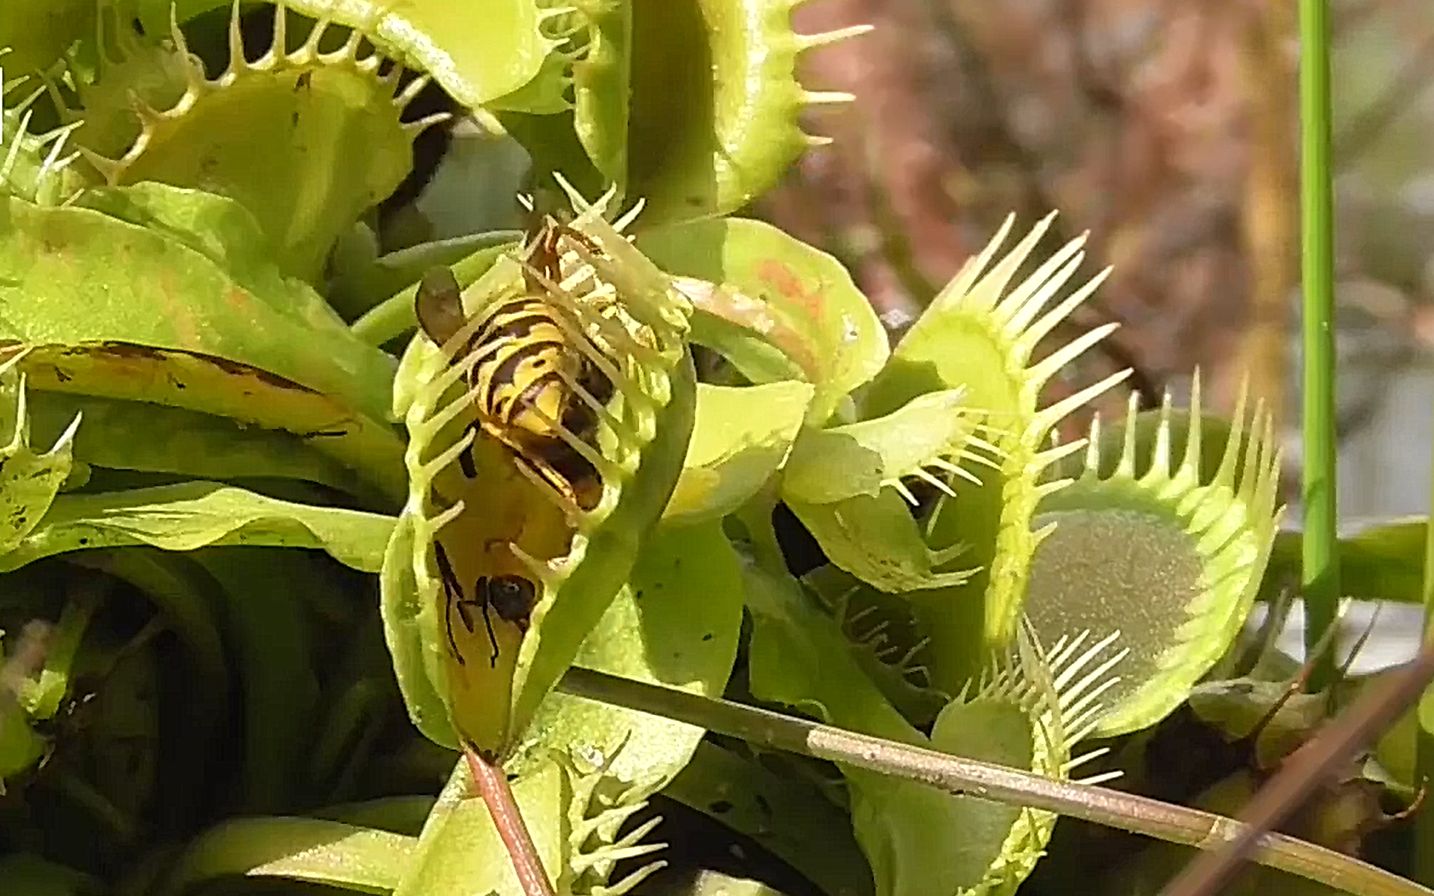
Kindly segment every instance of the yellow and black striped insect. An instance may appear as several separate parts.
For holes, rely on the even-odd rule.
[[[600,410],[613,395],[613,383],[592,358],[599,353],[571,312],[550,296],[547,287],[560,281],[558,240],[565,235],[586,243],[582,236],[550,216],[533,233],[524,261],[526,292],[486,310],[486,317],[461,352],[464,357],[479,356],[467,378],[474,397],[476,425],[509,448],[515,460],[581,510],[592,510],[601,498],[601,479],[593,464],[572,446],[571,439],[590,444],[596,433]],[[425,333],[440,346],[466,324],[458,285],[450,270],[439,267],[424,277],[415,300],[418,320]],[[459,457],[466,477],[478,475],[469,452]]]

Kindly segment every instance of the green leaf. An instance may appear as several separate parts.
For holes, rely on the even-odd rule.
[[[0,432],[10,431],[8,442],[0,448],[0,552],[11,550],[37,527],[71,472],[73,439],[80,420],[75,416],[46,453],[35,453],[30,446],[31,425],[24,378],[15,374],[16,358],[0,365]]]
[[[692,759],[664,790],[662,794],[697,810],[749,837],[794,868],[826,893],[847,896],[869,896],[874,892],[870,872],[853,837],[846,813],[826,797],[814,784],[780,765],[793,760],[789,757],[764,755],[746,756],[706,741],[699,744]]]
[[[367,495],[371,492],[354,471],[294,433],[243,425],[231,418],[139,401],[129,401],[45,391],[32,396],[33,433],[39,440],[53,443],[78,416],[83,422],[72,440],[74,460],[90,466],[211,480],[290,479],[322,484],[350,495]],[[154,439],[154,433],[166,433],[165,439]]]
[[[35,854],[15,852],[0,858],[0,880],[5,881],[11,892],[22,893],[26,896],[98,896],[105,891],[100,881],[90,875],[50,861]]]
[[[208,256],[167,235],[83,207],[45,208],[12,198],[0,201],[0,340],[41,345],[24,364],[38,388],[144,400],[274,425],[277,415],[291,432],[337,432],[314,442],[360,469],[369,480],[390,485],[397,474],[394,436],[385,426],[393,359],[356,339],[333,313],[313,314],[314,302],[252,292]],[[260,407],[244,389],[269,393],[275,402]],[[77,357],[70,348],[90,344]],[[60,370],[46,370],[58,357]]]
[[[1338,543],[1341,587],[1345,595],[1364,599],[1416,603],[1422,602],[1426,540],[1427,517],[1416,517],[1364,522],[1347,526]],[[1302,532],[1286,528],[1276,534],[1265,582],[1275,587],[1298,581],[1301,566]]]
[[[472,796],[472,782],[464,762],[459,762],[429,817],[411,861],[394,890],[393,896],[472,896],[476,894],[521,892],[512,864],[483,801]],[[571,798],[571,786],[563,769],[550,759],[511,783],[515,800],[544,867],[552,879],[557,869],[565,869],[569,831],[566,811]]]
[[[270,498],[238,488],[211,483],[193,482],[121,492],[60,496],[34,531],[13,550],[0,556],[0,570],[13,570],[39,558],[69,551],[131,545],[149,545],[169,551],[187,551],[210,546],[233,545],[320,548],[347,566],[372,573],[381,567],[384,548],[393,529],[393,518],[346,509],[301,505]]]
[[[218,583],[225,602],[226,632],[232,644],[243,693],[244,718],[240,794],[236,811],[247,813],[270,813],[298,806],[305,749],[312,746],[319,716],[319,684],[312,664],[315,648],[302,596],[334,587],[309,556],[285,549],[203,549],[194,558]]]
[[[193,840],[160,892],[175,895],[203,882],[231,876],[272,877],[320,883],[362,893],[387,894],[393,891],[418,848],[415,838],[326,820],[294,817],[259,817],[228,820]]]
[[[381,345],[413,330],[417,324],[415,305],[420,276],[372,309],[353,324],[352,331],[356,337],[371,345]],[[467,288],[477,281],[500,259],[517,248],[519,242],[515,240],[476,250],[453,264],[450,269],[461,288]]]
[[[848,272],[835,259],[762,222],[739,219],[714,219],[642,231],[636,245],[667,272],[707,283],[683,283],[684,293],[695,302],[694,341],[709,344],[755,381],[800,378],[815,385],[815,394],[807,419],[815,424],[827,421],[847,394],[872,378],[888,359],[887,337],[869,302],[854,285]],[[704,340],[704,330],[719,336],[741,335],[741,339]],[[773,351],[791,366],[774,369]]]
[[[887,416],[826,429],[807,429],[796,442],[783,474],[782,493],[787,500],[811,504],[834,503],[858,496],[875,497],[884,486],[899,487],[902,477],[917,476],[929,482],[939,480],[924,469],[939,464],[938,473],[947,473],[957,466],[946,458],[959,459],[973,430],[973,421],[961,413],[962,390],[956,389],[924,394]]]
[[[698,384],[694,426],[682,472],[663,515],[664,525],[685,525],[731,514],[755,494],[783,467],[814,393],[810,384],[788,381],[749,387],[728,387]]]
[[[363,331],[373,324],[362,324],[368,312],[391,301],[404,303],[407,310],[406,330],[417,324],[412,309],[418,283],[426,272],[437,266],[450,266],[461,287],[471,284],[503,253],[511,250],[521,241],[521,233],[504,230],[473,234],[419,244],[372,258],[363,264],[352,264],[338,268],[326,291],[327,299],[347,317],[366,315],[353,325],[354,333],[370,344],[383,344],[388,338],[375,340],[367,337]]]
[[[941,571],[943,567],[964,558],[962,544],[935,551],[929,548],[917,521],[894,490],[886,489],[874,496],[862,495],[833,503],[811,504],[789,499],[788,505],[821,546],[834,565],[883,590],[894,593],[957,586],[971,579],[975,572],[963,561],[961,569]]]
[[[274,263],[275,245],[250,210],[234,199],[205,190],[144,181],[130,186],[88,189],[76,200],[76,205],[161,234],[204,256],[253,296],[298,319],[317,330],[337,333],[340,322],[325,299],[302,281],[284,275]]]
[[[738,556],[722,532],[719,520],[700,525],[658,530],[646,542],[628,582],[584,642],[574,665],[713,697],[722,695],[735,659],[742,614],[741,570]],[[630,781],[657,779],[663,786],[687,763],[705,731],[689,725],[558,693],[551,694],[541,705],[525,737],[523,749],[506,766],[515,773],[545,759],[554,748],[580,755],[612,756],[605,765],[607,775]]]

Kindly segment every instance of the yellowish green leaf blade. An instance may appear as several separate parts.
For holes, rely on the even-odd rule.
[[[0,570],[13,570],[40,558],[75,550],[145,544],[169,551],[186,551],[208,546],[239,545],[321,548],[343,564],[362,571],[378,571],[394,523],[391,517],[344,509],[295,504],[217,483],[194,482],[111,493],[61,495],[53,504],[35,529],[12,550],[0,556]]]
[[[784,464],[812,399],[813,388],[805,383],[787,381],[748,387],[724,387],[699,383],[694,426],[683,469],[663,515],[663,525],[684,525],[722,517],[735,511],[768,482]]]

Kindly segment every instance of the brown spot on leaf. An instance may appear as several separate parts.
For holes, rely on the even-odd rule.
[[[805,315],[813,319],[818,319],[822,311],[823,300],[819,289],[807,289],[798,275],[785,263],[772,259],[766,259],[758,264],[756,271],[758,278],[796,305],[800,307]]]

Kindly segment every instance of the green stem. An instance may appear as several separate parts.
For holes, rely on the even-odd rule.
[[[568,671],[560,687],[570,694],[692,724],[765,747],[792,752],[930,785],[954,794],[968,794],[1003,803],[1036,808],[1188,846],[1206,848],[1221,846],[1244,827],[1232,819],[1111,789],[1046,778],[1036,774],[891,741],[724,700],[714,699],[574,667]],[[1357,896],[1434,896],[1433,891],[1349,856],[1281,834],[1268,832],[1260,835],[1252,860]]]
[[[354,336],[370,345],[381,346],[413,329],[417,324],[413,292],[409,290],[390,297],[369,310],[351,325],[350,329]]]
[[[1420,699],[1417,717],[1415,783],[1434,781],[1434,732],[1425,722],[1434,706],[1434,688],[1427,689]],[[1434,813],[1422,811],[1415,815],[1413,874],[1415,879],[1427,885],[1434,885]],[[1424,626],[1424,638],[1426,645],[1434,641],[1434,524],[1425,520],[1425,539],[1426,543],[1422,595],[1425,609]],[[1431,491],[1434,491],[1434,477],[1431,477]],[[1434,508],[1434,494],[1431,494],[1431,508]]]
[[[1333,281],[1333,233],[1330,155],[1330,80],[1328,0],[1299,0],[1299,23],[1301,46],[1300,82],[1302,155],[1301,160],[1304,383],[1303,387],[1303,546],[1302,585],[1306,612],[1305,647],[1314,664],[1309,686],[1312,691],[1324,690],[1336,679],[1335,648],[1315,657],[1314,650],[1335,623],[1340,590],[1336,532],[1335,381]]]

